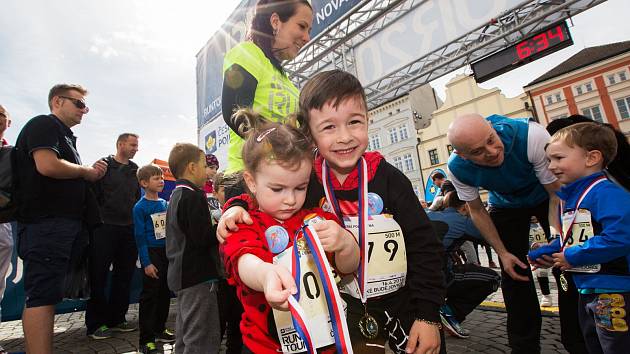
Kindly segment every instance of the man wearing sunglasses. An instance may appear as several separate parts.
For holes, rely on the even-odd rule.
[[[25,306],[22,317],[26,343],[30,353],[52,354],[54,306],[63,299],[64,283],[73,244],[81,232],[87,204],[87,181],[94,182],[103,177],[107,170],[107,164],[103,161],[98,161],[91,166],[83,166],[76,145],[76,138],[70,128],[81,123],[83,117],[89,110],[85,103],[86,89],[79,85],[59,84],[50,89],[48,100],[51,114],[37,116],[28,121],[20,133],[15,144],[14,167],[16,175],[14,179],[18,226],[18,253],[24,263],[24,278]]]

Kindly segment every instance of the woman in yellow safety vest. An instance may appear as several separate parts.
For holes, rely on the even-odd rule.
[[[222,96],[222,111],[225,122],[231,129],[226,174],[236,173],[243,169],[241,152],[244,140],[241,135],[246,123],[233,119],[232,115],[236,108],[249,107],[271,121],[283,121],[289,114],[298,112],[299,91],[289,79],[282,67],[282,62],[294,59],[300,50],[310,39],[310,32],[313,19],[313,9],[307,0],[259,0],[256,5],[255,12],[248,32],[247,41],[238,44],[226,54],[223,67],[224,77]]]

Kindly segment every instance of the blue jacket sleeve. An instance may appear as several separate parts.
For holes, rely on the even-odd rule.
[[[620,191],[615,186],[609,186],[597,191],[594,190],[592,202],[586,208],[590,210],[592,219],[601,225],[602,230],[599,235],[592,237],[582,245],[568,248],[565,251],[565,259],[573,266],[579,266],[606,263],[620,257],[627,256],[630,252],[630,211],[630,194]]]
[[[533,261],[545,255],[551,256],[554,252],[555,253],[559,252],[561,244],[560,243],[560,238],[556,238],[550,243],[542,246],[536,249],[532,250],[528,253],[528,257]]]
[[[146,239],[146,214],[144,210],[140,205],[136,204],[133,209],[134,227],[134,234],[136,242],[139,257],[142,267],[144,268],[149,265],[152,264],[148,252],[148,247]]]

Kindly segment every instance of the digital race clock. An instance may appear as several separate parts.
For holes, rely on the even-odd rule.
[[[483,82],[530,62],[564,48],[573,44],[569,29],[565,21],[550,26],[529,36],[506,48],[479,60],[471,64],[471,65],[477,83]]]

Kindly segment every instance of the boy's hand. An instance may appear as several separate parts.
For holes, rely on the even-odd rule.
[[[276,265],[270,265],[269,269],[264,276],[263,289],[264,294],[267,301],[271,307],[277,310],[287,311],[289,308],[288,303],[288,299],[290,295],[297,293],[297,288],[294,280],[290,272],[284,267]]]
[[[564,255],[564,250],[563,252],[555,253],[552,255],[554,264],[553,265],[563,271],[569,269],[573,267],[566,259]]]
[[[144,272],[146,276],[151,277],[149,278],[159,279],[158,274],[158,270],[152,263],[144,268]]]
[[[227,237],[229,237],[230,233],[238,231],[237,223],[243,223],[251,225],[253,222],[248,212],[243,208],[239,206],[234,206],[225,211],[221,217],[218,224],[216,236],[219,242],[223,243]]]
[[[344,250],[347,246],[349,241],[355,242],[351,238],[346,236],[347,231],[336,222],[332,220],[323,220],[313,224],[312,225],[316,232],[325,251],[333,253]]]

